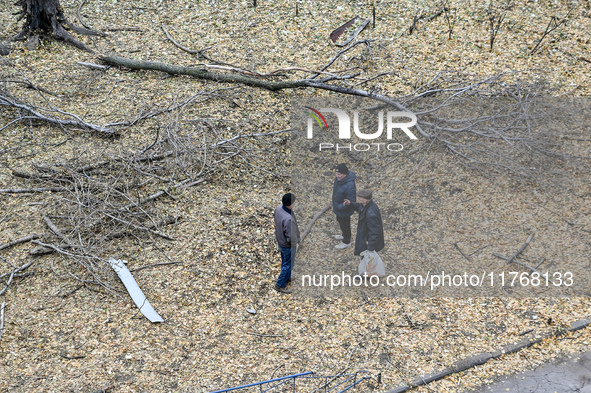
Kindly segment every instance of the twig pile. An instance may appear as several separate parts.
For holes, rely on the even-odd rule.
[[[202,183],[213,173],[228,167],[225,163],[238,160],[246,166],[273,174],[259,153],[260,147],[269,143],[268,136],[288,132],[289,130],[247,135],[241,134],[229,137],[209,119],[185,119],[184,111],[197,97],[214,95],[216,91],[196,94],[179,104],[172,105],[168,108],[143,113],[133,120],[101,127],[113,131],[113,135],[144,120],[165,114],[169,116],[168,123],[157,127],[153,142],[137,150],[109,152],[88,151],[62,161],[36,162],[29,169],[11,168],[12,176],[24,183],[24,187],[0,189],[0,194],[43,194],[44,199],[41,219],[49,230],[43,234],[33,234],[2,245],[0,249],[31,241],[38,246],[29,252],[33,256],[57,253],[81,266],[84,277],[74,273],[81,269],[70,269],[67,273],[85,285],[90,284],[113,291],[107,280],[111,273],[106,262],[117,249],[117,243],[126,238],[134,238],[141,244],[156,244],[161,239],[174,242],[173,237],[163,231],[164,227],[175,224],[181,219],[180,214],[164,213],[166,201],[176,200],[176,196],[186,189]],[[71,133],[70,126],[91,127],[80,118],[54,109],[49,112],[76,117],[78,123],[73,124],[43,115],[36,106],[19,101],[0,91],[0,104],[5,104],[15,111],[6,111],[8,117],[15,117],[3,129],[16,122],[31,120],[60,125],[65,133]],[[19,277],[27,265],[0,276],[0,279],[7,279],[3,293],[15,277]],[[163,252],[168,260],[173,261]]]

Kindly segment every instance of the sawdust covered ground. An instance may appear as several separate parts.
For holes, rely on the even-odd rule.
[[[54,254],[38,259],[30,270],[35,274],[17,279],[0,300],[6,304],[0,350],[0,389],[13,392],[90,391],[112,387],[112,391],[207,391],[256,381],[275,376],[313,370],[320,374],[360,370],[383,374],[381,390],[446,367],[461,358],[561,328],[590,314],[587,298],[538,299],[482,298],[462,299],[293,299],[271,290],[280,265],[273,238],[272,213],[289,180],[268,176],[265,172],[232,161],[207,182],[156,202],[162,213],[182,215],[183,222],[166,230],[176,241],[153,243],[128,238],[105,246],[105,254],[128,260],[130,268],[166,261],[165,255],[182,263],[141,270],[133,275],[166,323],[153,325],[140,315],[112,272],[111,284],[122,290],[119,296],[82,287],[68,274],[77,268]],[[474,171],[444,151],[433,149],[418,171],[416,158],[409,157],[397,168],[402,202],[388,213],[400,220],[400,239],[390,239],[391,258],[413,260],[435,253],[462,260],[454,244],[473,257],[495,259],[491,254],[515,252],[531,232],[537,235],[525,254],[531,258],[590,260],[589,174],[569,165],[561,168],[566,175],[559,183],[530,184]],[[488,31],[485,6],[468,2],[452,3],[458,18],[450,41],[444,17],[421,23],[412,35],[405,34],[418,10],[414,2],[378,4],[376,29],[365,30],[359,38],[375,38],[371,54],[360,46],[331,67],[331,71],[363,66],[364,77],[384,72],[392,73],[358,87],[396,96],[409,93],[442,70],[459,70],[473,77],[515,70],[545,70],[545,77],[561,96],[589,96],[591,75],[588,58],[590,11],[586,2],[519,3],[509,12],[492,52],[487,49]],[[204,63],[170,44],[160,27],[164,23],[176,40],[193,49],[207,48],[210,57],[262,73],[293,65],[318,70],[339,51],[327,41],[328,32],[357,14],[368,18],[372,12],[367,3],[331,2],[300,2],[298,18],[292,2],[260,2],[255,11],[246,2],[105,2],[90,0],[80,9],[83,20],[94,28],[139,27],[140,31],[112,31],[109,38],[81,39],[101,51],[116,51],[125,56],[187,65]],[[10,85],[12,91],[35,102],[79,114],[91,123],[102,124],[129,119],[150,108],[165,108],[198,92],[233,87],[221,97],[205,97],[186,109],[184,119],[208,119],[225,128],[225,136],[289,129],[289,110],[292,97],[328,94],[315,91],[266,92],[251,88],[208,83],[188,78],[110,68],[105,73],[80,66],[75,61],[97,62],[92,56],[57,42],[46,41],[36,50],[16,49],[2,66],[2,79],[27,79],[49,91],[47,102],[22,85]],[[127,129],[119,140],[105,140],[73,130],[66,132],[56,127],[15,125],[0,131],[1,188],[27,186],[25,181],[12,177],[10,170],[78,156],[86,159],[140,149],[154,139],[156,128],[175,122],[165,114]],[[532,367],[559,355],[589,349],[589,328],[499,358],[416,391],[460,392],[491,380],[494,376]],[[0,200],[0,244],[33,233],[45,232],[42,203],[50,203],[52,195],[1,195]],[[287,135],[270,139],[266,168],[286,175],[290,169]],[[545,39],[537,55],[528,56],[552,16],[565,16],[569,6],[575,7],[568,24]],[[18,267],[30,260],[30,243],[1,251],[0,256]],[[567,153],[588,157],[590,146],[583,134],[560,147]],[[318,223],[317,241],[332,246],[328,234],[337,228],[330,213]],[[19,31],[9,6],[0,12],[4,38]],[[319,203],[312,198],[302,205],[301,224],[310,219]],[[65,13],[75,22],[78,3],[65,1]],[[420,4],[427,16],[439,10],[433,1]],[[435,218],[453,215],[453,232]],[[325,177],[321,194],[330,193],[331,178]],[[308,74],[292,73],[289,78],[301,78]],[[3,261],[1,275],[11,268]]]

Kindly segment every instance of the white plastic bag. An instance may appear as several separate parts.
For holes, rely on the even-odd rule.
[[[377,275],[379,277],[385,276],[385,266],[380,256],[374,251],[368,251],[363,253],[363,258],[359,265],[358,270],[360,275],[363,275],[365,272],[369,276]]]

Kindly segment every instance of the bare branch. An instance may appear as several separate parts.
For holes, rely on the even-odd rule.
[[[560,27],[568,22],[568,18],[573,10],[574,9],[569,9],[569,10],[566,16],[560,20],[554,16],[551,17],[545,30],[540,38],[532,50],[531,49],[530,55],[533,55],[537,51],[545,37],[549,35],[554,31]]]
[[[133,272],[145,269],[159,266],[163,266],[167,265],[185,263],[182,261],[170,261],[172,262],[167,262],[151,264],[143,266],[130,270],[130,272]]]
[[[301,245],[305,239],[309,234],[311,231],[313,226],[318,219],[332,207],[333,206],[329,205],[324,208],[315,214],[314,216],[301,236],[300,243]]]
[[[39,238],[39,235],[35,234],[31,235],[17,239],[8,243],[6,243],[2,245],[0,245],[0,250],[12,247],[13,246],[24,243],[29,241],[34,240]]]
[[[82,0],[77,8],[76,13],[78,20],[82,26],[83,26],[88,29],[90,29],[90,27],[85,24],[81,17],[80,12],[81,8],[83,7],[87,0]]]
[[[58,236],[66,245],[71,246],[70,242],[67,239],[55,225],[48,216],[44,216],[43,218],[46,224],[54,234]]]
[[[0,343],[4,330],[4,318],[5,302],[3,302],[0,306]]]
[[[67,189],[62,187],[43,187],[39,188],[17,189],[0,189],[0,193],[32,193],[53,192],[63,192],[67,191]]]
[[[233,68],[237,69],[241,68],[228,63],[218,61],[206,55],[204,52],[212,48],[208,47],[200,50],[192,50],[182,45],[175,40],[170,34],[166,28],[167,27],[163,24],[160,26],[165,33],[167,37],[174,45],[183,50],[191,54],[194,54],[200,57],[219,65],[224,65]],[[256,73],[249,71],[244,70],[244,72],[250,72],[255,75]]]
[[[6,285],[5,286],[0,292],[0,296],[4,294],[6,292],[15,276],[18,276],[19,273],[25,270],[32,265],[35,261],[36,260],[33,260],[19,267],[10,273],[9,274],[9,278]],[[4,274],[2,278],[5,276]]]
[[[19,102],[5,94],[4,92],[0,90],[0,106],[10,107],[28,114],[27,117],[20,115],[18,119],[34,119],[64,127],[74,127],[80,129],[97,132],[97,133],[108,136],[117,136],[119,132],[113,129],[86,122],[78,116],[74,114],[55,109],[50,110]],[[49,114],[47,115],[41,112],[55,112],[73,119],[62,119]]]
[[[498,254],[493,254],[496,256],[502,259],[506,259],[507,264],[509,264],[513,262],[529,269],[533,272],[535,272],[541,274],[541,272],[537,270],[537,269],[517,260],[517,259],[521,253],[525,250],[533,238],[534,234],[530,234],[527,240],[526,241],[519,250],[510,257],[508,258]]]

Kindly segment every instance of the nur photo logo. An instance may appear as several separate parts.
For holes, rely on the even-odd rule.
[[[319,139],[328,136],[329,125],[323,113],[330,113],[336,116],[338,135],[338,139],[345,141],[351,140],[353,136],[370,143],[337,143],[322,141],[318,143],[319,151],[330,150],[343,151],[364,151],[375,150],[402,151],[403,144],[391,142],[394,137],[403,134],[413,141],[418,139],[410,129],[418,122],[416,117],[412,112],[387,111],[384,119],[384,111],[379,111],[377,115],[377,130],[371,133],[363,132],[360,126],[360,115],[358,110],[352,110],[353,123],[351,128],[351,118],[345,110],[337,108],[322,108],[316,109],[309,106],[304,106],[307,116],[307,139]],[[379,142],[384,139],[384,127],[385,129],[385,142]],[[317,131],[315,136],[315,124],[317,124]],[[330,131],[336,128],[331,126]]]

